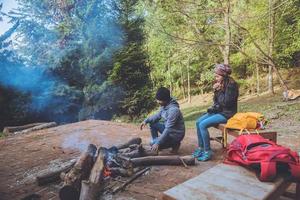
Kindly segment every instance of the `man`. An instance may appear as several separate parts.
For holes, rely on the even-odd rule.
[[[181,112],[179,108],[179,105],[175,99],[171,98],[169,89],[162,87],[158,89],[156,95],[156,99],[158,103],[161,107],[157,113],[147,118],[140,125],[141,131],[145,125],[149,123],[152,139],[150,143],[152,151],[156,151],[168,148],[172,148],[172,153],[177,153],[181,142],[185,135],[185,127],[183,117]],[[163,119],[164,123],[159,122],[160,119]],[[158,132],[162,134],[159,137]]]

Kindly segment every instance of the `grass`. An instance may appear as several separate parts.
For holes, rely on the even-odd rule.
[[[182,108],[182,112],[184,119],[186,128],[194,128],[195,126],[196,119],[200,117],[203,113],[205,113],[209,105],[202,105],[204,106],[199,106],[191,107],[183,109]]]
[[[282,120],[287,117],[292,118],[296,121],[300,121],[300,117],[299,113],[300,109],[300,102],[299,100],[291,102],[282,102],[280,94],[273,96],[262,96],[243,102],[239,102],[238,108],[238,112],[259,112],[265,115],[267,118],[275,114]],[[205,113],[207,109],[210,105],[205,105],[201,106],[195,106],[183,109],[182,110],[185,122],[186,128],[194,128],[196,120],[204,113]]]
[[[6,135],[2,132],[0,132],[0,139],[4,138],[5,136]]]

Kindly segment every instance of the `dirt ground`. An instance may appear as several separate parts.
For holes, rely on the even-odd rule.
[[[54,200],[59,199],[57,194],[59,186],[58,183],[40,187],[34,182],[34,175],[38,172],[56,163],[78,157],[81,151],[85,149],[90,142],[100,146],[108,147],[122,143],[133,137],[141,137],[146,145],[149,143],[149,129],[140,131],[136,125],[96,120],[89,120],[60,126],[40,131],[33,132],[26,135],[19,135],[5,138],[0,140],[0,200],[17,200],[34,193],[42,196],[42,199],[49,200]],[[190,178],[195,176],[217,164],[223,160],[224,151],[219,143],[212,142],[212,147],[215,153],[212,161],[204,162],[197,162],[195,166],[186,168],[177,166],[156,166],[151,168],[150,172],[146,175],[141,177],[127,187],[125,191],[117,193],[116,195],[106,197],[106,199],[156,199],[160,197],[162,192]],[[187,133],[180,150],[180,155],[190,155],[196,146],[197,141],[194,129],[188,129]],[[300,138],[298,134],[286,135],[279,133],[279,137],[280,143],[298,150]],[[211,136],[221,134],[216,130],[211,130]],[[168,150],[161,152],[161,154],[168,154]]]

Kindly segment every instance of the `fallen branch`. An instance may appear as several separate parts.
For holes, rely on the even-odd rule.
[[[66,174],[62,177],[64,182],[63,186],[60,190],[59,192],[59,196],[61,200],[65,200],[74,199],[74,200],[79,199],[80,192],[81,186],[81,181],[88,178],[89,176],[94,163],[94,159],[97,149],[96,145],[90,144],[87,149],[80,157],[72,169]]]
[[[40,186],[53,182],[54,182],[60,179],[60,174],[63,173],[67,172],[73,167],[76,162],[76,159],[72,159],[74,160],[71,160],[61,164],[58,168],[52,169],[48,169],[41,172],[36,178],[37,184]]]
[[[132,162],[133,167],[141,166],[160,165],[184,165],[183,162],[187,165],[195,165],[195,159],[191,156],[185,156],[181,157],[177,156],[151,156],[147,157],[135,158],[131,159],[131,164]]]
[[[14,134],[23,134],[34,131],[41,130],[46,128],[50,128],[58,125],[54,122],[49,122],[51,123],[46,123],[36,126],[35,126],[31,128],[20,131],[14,132]]]
[[[112,194],[114,194],[123,189],[129,184],[142,175],[147,171],[150,170],[150,167],[148,167],[138,172],[128,180],[121,185],[115,188],[112,192]]]

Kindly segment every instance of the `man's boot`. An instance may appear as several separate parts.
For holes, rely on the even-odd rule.
[[[172,146],[172,148],[170,152],[170,153],[174,154],[178,154],[178,153],[181,143],[180,142]]]

